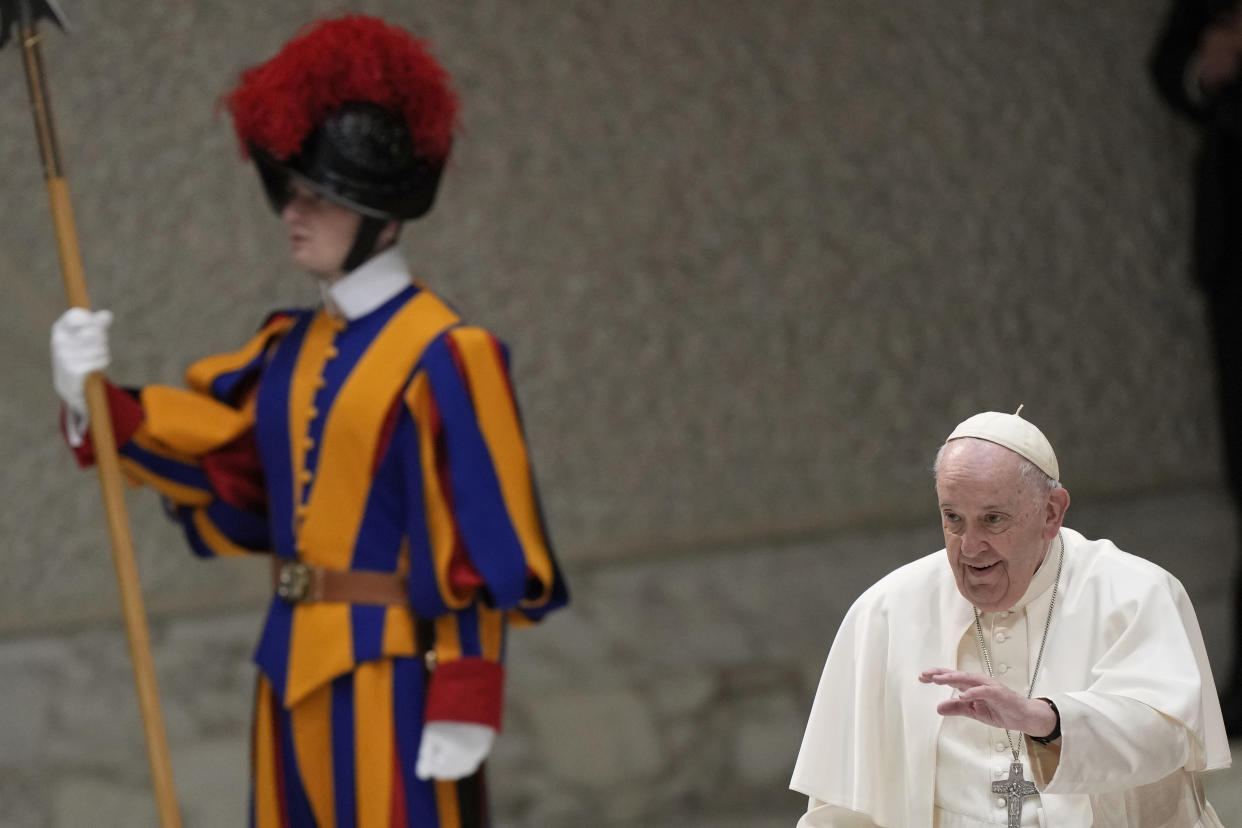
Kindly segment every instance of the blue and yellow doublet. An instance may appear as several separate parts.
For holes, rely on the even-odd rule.
[[[421,782],[413,772],[424,720],[474,721],[499,728],[506,632],[510,623],[529,623],[567,602],[567,592],[546,538],[510,381],[506,349],[487,331],[463,324],[455,312],[425,288],[411,285],[368,314],[346,322],[311,309],[277,314],[239,351],[201,360],[187,371],[188,390],[150,385],[133,394],[110,389],[124,471],[135,481],[157,488],[199,556],[264,553],[323,569],[395,573],[408,583],[408,606],[272,600],[255,657],[260,674],[254,725],[251,824],[257,828],[453,828],[487,824],[481,775],[457,782]]]

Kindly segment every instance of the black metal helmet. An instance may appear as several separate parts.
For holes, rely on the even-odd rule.
[[[255,145],[251,150],[270,202],[278,213],[288,203],[290,178],[294,176],[330,200],[370,217],[386,220],[411,220],[426,214],[433,205],[444,163],[433,163],[415,152],[405,123],[390,111],[370,102],[350,102],[330,114],[304,139],[301,151],[282,162]]]
[[[255,160],[271,204],[279,212],[288,201],[290,176],[298,178],[329,199],[375,220],[407,220],[417,218],[431,209],[451,144],[458,106],[447,75],[422,42],[401,29],[366,15],[349,15],[339,19],[317,22],[283,47],[275,57],[243,73],[240,84],[225,98],[244,152]]]

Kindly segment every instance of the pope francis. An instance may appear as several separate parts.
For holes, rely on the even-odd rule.
[[[798,827],[979,828],[990,826],[1189,828],[1223,825],[1202,793],[1201,772],[1229,766],[1230,755],[1211,673],[1194,611],[1181,582],[1162,569],[1103,540],[1090,540],[1061,524],[1070,503],[1052,447],[1039,429],[1016,414],[985,412],[960,423],[941,448],[934,467],[945,549],[898,568],[861,595],[842,620],[818,688],[790,786],[810,799]]]

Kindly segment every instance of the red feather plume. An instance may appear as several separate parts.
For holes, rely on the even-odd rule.
[[[404,115],[417,153],[432,162],[443,162],[448,156],[459,105],[446,72],[432,56],[426,44],[400,28],[368,15],[350,15],[311,24],[266,62],[242,72],[239,84],[222,101],[231,113],[244,157],[253,144],[282,162],[298,152],[304,139],[327,114],[346,102],[370,102]]]

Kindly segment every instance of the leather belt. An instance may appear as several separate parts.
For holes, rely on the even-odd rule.
[[[393,573],[345,570],[333,570],[310,566],[300,561],[274,558],[272,562],[273,585],[277,595],[290,604],[314,602],[336,602],[357,604],[409,606],[406,577]]]

